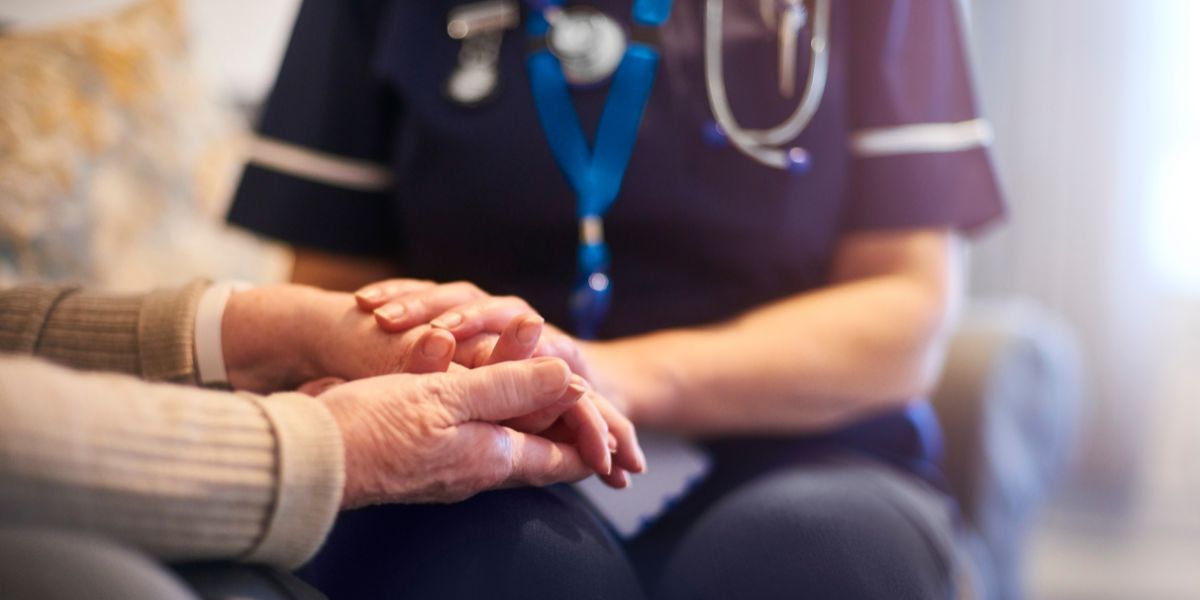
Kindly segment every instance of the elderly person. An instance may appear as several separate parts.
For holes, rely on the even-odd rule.
[[[613,459],[639,467],[640,453],[627,422],[610,426],[585,407],[595,395],[559,358],[524,359],[538,350],[543,320],[530,312],[512,318],[502,334],[488,339],[487,367],[445,373],[457,348],[452,334],[421,326],[399,335],[382,334],[349,296],[298,286],[276,286],[237,292],[200,282],[138,296],[104,295],[66,287],[28,287],[0,292],[0,351],[28,355],[0,357],[0,580],[6,597],[190,597],[175,578],[154,567],[144,556],[170,562],[240,561],[290,569],[302,564],[318,550],[339,510],[375,503],[456,502],[484,490],[577,481],[595,471],[611,475]],[[237,593],[256,597],[261,590],[313,592],[281,571],[190,566],[179,570],[207,591],[241,579]],[[600,573],[620,587],[623,565],[604,559],[612,553],[594,542],[606,538],[597,530],[586,538],[559,536],[549,542],[592,557],[579,572]],[[299,387],[315,394],[226,392],[193,387],[202,384],[263,392]],[[80,373],[52,363],[107,373]],[[569,509],[547,504],[546,511]]]

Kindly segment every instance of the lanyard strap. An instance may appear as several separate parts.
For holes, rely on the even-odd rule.
[[[659,57],[656,48],[642,42],[631,41],[613,77],[608,96],[599,122],[593,148],[589,148],[570,94],[570,90],[558,59],[545,46],[536,50],[526,59],[534,101],[551,153],[577,197],[577,215],[581,223],[581,240],[578,255],[580,279],[571,298],[571,311],[576,334],[584,338],[594,338],[608,310],[611,294],[608,272],[610,257],[602,232],[602,220],[617,198],[655,78]],[[634,22],[655,28],[669,17],[672,0],[635,0]],[[527,27],[531,36],[544,37],[549,26],[541,11],[561,5],[562,0],[545,0],[531,3],[540,10],[530,17]]]

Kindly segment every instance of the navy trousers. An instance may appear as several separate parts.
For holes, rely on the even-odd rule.
[[[320,554],[299,575],[333,598],[445,598],[700,599],[759,598],[920,599],[953,598],[956,565],[952,505],[946,497],[918,479],[868,458],[828,456],[734,481],[718,473],[641,536],[629,543],[618,542],[581,497],[568,487],[489,492],[452,506],[376,506],[343,514]]]

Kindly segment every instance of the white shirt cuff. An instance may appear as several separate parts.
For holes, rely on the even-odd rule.
[[[221,327],[227,302],[232,292],[251,288],[251,284],[244,282],[221,282],[212,285],[202,294],[197,307],[194,329],[194,344],[197,373],[201,385],[227,385],[228,381],[225,359],[223,353]]]

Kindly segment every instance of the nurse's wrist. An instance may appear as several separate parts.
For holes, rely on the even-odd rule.
[[[592,384],[636,425],[647,425],[652,426],[669,422],[673,403],[674,380],[667,362],[657,355],[640,339],[626,339],[602,342],[580,342],[580,348],[590,367]]]

